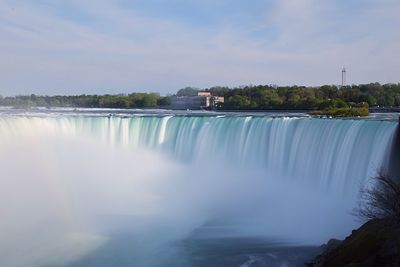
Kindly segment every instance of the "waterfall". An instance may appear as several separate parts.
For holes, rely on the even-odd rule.
[[[272,173],[288,179],[297,179],[316,184],[327,190],[335,190],[353,193],[366,178],[373,176],[382,165],[396,128],[396,123],[389,121],[345,120],[336,120],[301,118],[241,117],[206,116],[202,117],[180,116],[136,116],[127,118],[117,117],[58,117],[54,118],[30,117],[18,117],[0,118],[0,134],[9,133],[16,135],[38,132],[49,134],[73,136],[85,135],[111,145],[134,149],[139,147],[143,147],[166,153],[181,161],[213,165],[222,164],[252,168],[264,168],[266,173]]]
[[[0,223],[0,251],[1,265],[9,267],[32,266],[53,266],[60,261],[67,262],[81,257],[108,242],[113,245],[113,235],[117,232],[128,232],[137,243],[130,243],[129,260],[137,266],[146,266],[158,247],[172,240],[182,239],[211,222],[221,223],[210,236],[266,236],[303,244],[320,244],[330,238],[342,238],[360,224],[349,214],[357,200],[360,187],[382,167],[386,168],[397,126],[396,121],[297,118],[254,116],[176,116],[138,115],[122,117],[114,116],[82,116],[77,114],[57,116],[0,116],[0,215],[2,219]]]

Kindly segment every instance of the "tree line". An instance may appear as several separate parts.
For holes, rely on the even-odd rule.
[[[34,94],[28,95],[21,95],[13,97],[0,97],[0,105],[6,106],[23,107],[33,107],[37,106],[46,107],[74,107],[97,108],[155,108],[169,105],[169,98],[160,96],[158,93],[131,93],[133,94],[99,95],[83,95],[61,96],[62,95],[54,96],[39,96]]]
[[[225,102],[218,105],[218,109],[225,110],[265,110],[278,109],[317,110],[324,110],[334,108],[361,107],[400,107],[400,84],[388,84],[370,83],[340,87],[333,85],[324,85],[319,87],[289,86],[251,85],[231,88],[220,86],[202,89],[190,87],[180,89],[174,96],[161,96],[157,93],[145,93],[94,95],[55,96],[22,95],[11,97],[0,97],[0,105],[6,106],[27,107],[37,106],[52,107],[76,107],[99,108],[157,108],[168,107],[171,102],[171,97],[178,96],[191,96],[196,95],[198,91],[208,91],[215,96],[225,96]]]
[[[400,84],[386,84],[372,83],[370,84],[365,84],[340,87],[333,85],[325,85],[320,87],[288,86],[277,87],[265,85],[251,86],[246,86],[232,89],[225,87],[214,87],[207,89],[214,95],[221,95],[225,97],[225,102],[220,105],[220,109],[245,110],[291,109],[304,110],[324,110],[334,108],[359,107],[400,107]]]

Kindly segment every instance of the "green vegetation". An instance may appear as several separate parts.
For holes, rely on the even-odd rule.
[[[181,89],[175,94],[178,96],[196,96],[198,91],[200,91],[200,89],[198,88],[188,87],[186,87]]]
[[[356,117],[360,116],[360,117],[369,115],[369,111],[368,108],[332,108],[330,109],[314,111],[313,111],[308,114],[312,115],[329,116],[338,117]]]
[[[37,96],[33,94],[29,96],[4,97],[0,97],[0,105],[6,106],[25,107],[43,106],[46,107],[76,107],[99,108],[155,108],[169,105],[169,97],[162,97],[156,93],[134,93],[126,95],[124,94],[112,95],[88,95],[66,96]]]
[[[369,84],[346,86],[340,88],[336,86],[326,85],[319,87],[306,87],[302,86],[280,87],[262,86],[264,85],[254,86],[248,86],[230,89],[221,87],[207,89],[216,95],[221,93],[225,98],[225,102],[220,109],[229,110],[282,110],[286,109],[295,110],[331,110],[337,108],[362,107],[362,108],[375,107],[385,107],[400,106],[400,84],[388,84],[382,85],[378,83]]]
[[[319,110],[331,113],[337,113],[342,116],[363,116],[368,107],[400,107],[400,84],[386,84],[372,83],[367,84],[339,87],[331,85],[316,87],[292,86],[276,87],[265,85],[237,87],[233,88],[225,87],[212,87],[201,90],[210,92],[215,96],[224,96],[226,101],[217,107],[221,110]],[[40,106],[106,108],[148,108],[167,107],[170,103],[170,97],[162,97],[156,93],[134,93],[130,94],[106,95],[49,96],[23,95],[12,97],[0,97],[0,105],[24,107]],[[199,88],[187,87],[177,91],[177,96],[193,96],[200,90]]]

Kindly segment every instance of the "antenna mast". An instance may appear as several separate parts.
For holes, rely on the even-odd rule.
[[[342,85],[341,83],[342,87],[346,85],[346,71],[345,67],[343,67],[342,72]]]

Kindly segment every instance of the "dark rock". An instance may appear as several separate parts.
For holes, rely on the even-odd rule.
[[[306,266],[315,267],[337,267],[341,266],[352,267],[395,267],[400,266],[400,226],[396,225],[384,220],[371,220],[355,231],[343,241],[331,240],[325,245],[325,251],[314,259],[311,263],[307,263]]]
[[[324,245],[325,254],[326,253],[330,252],[335,249],[343,242],[342,240],[334,239],[330,239],[327,244]]]

